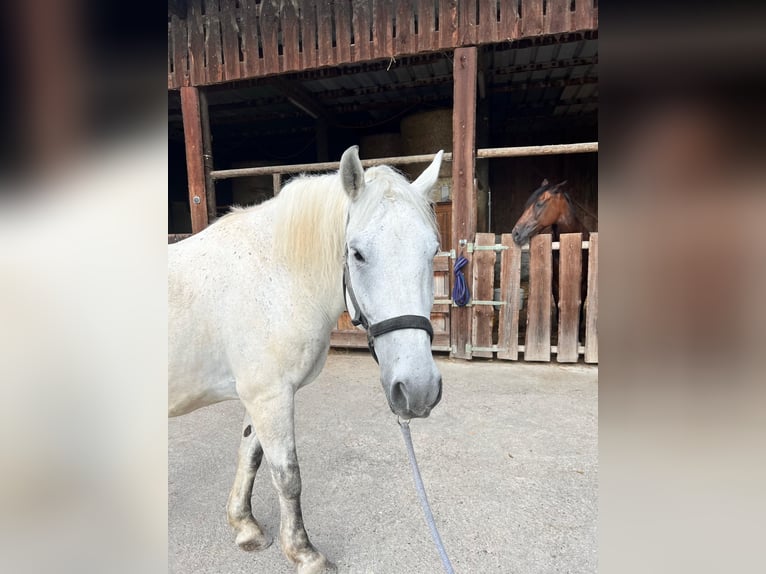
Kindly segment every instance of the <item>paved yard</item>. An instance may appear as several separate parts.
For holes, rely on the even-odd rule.
[[[457,573],[588,573],[597,571],[597,369],[590,366],[481,361],[467,362],[438,358],[444,382],[443,400],[428,419],[412,421],[412,434],[429,498],[445,545]],[[298,450],[302,473],[304,517],[311,540],[345,573],[374,574],[440,573],[441,567],[417,499],[401,434],[379,384],[377,366],[366,352],[332,352],[322,376],[298,394],[296,419]],[[275,543],[259,554],[239,550],[226,520],[225,505],[234,474],[243,406],[229,401],[169,421],[169,571],[180,574],[204,573],[291,574],[293,570]],[[263,527],[276,537],[279,523],[277,499],[265,463],[255,481],[253,512]]]

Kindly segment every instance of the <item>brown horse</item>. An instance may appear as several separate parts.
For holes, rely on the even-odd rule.
[[[536,235],[549,230],[553,241],[558,241],[561,233],[587,233],[587,230],[577,216],[572,199],[564,190],[565,181],[552,186],[545,178],[539,188],[535,190],[527,201],[523,212],[512,229],[512,236],[515,243],[521,247]],[[552,258],[552,275],[551,322],[556,325],[558,317],[559,281],[559,251],[554,251]],[[581,298],[583,301],[587,288],[587,251],[582,257]],[[522,259],[521,280],[528,285],[529,277],[528,260]],[[580,340],[584,340],[584,321],[582,315],[579,322]]]
[[[548,180],[544,179],[539,188],[530,196],[525,205],[524,211],[516,223],[512,231],[512,236],[515,243],[520,246],[525,244],[534,236],[550,227],[554,241],[558,240],[560,233],[573,233],[586,231],[581,221],[577,217],[571,197],[564,191],[563,186],[568,182],[564,181],[555,185],[549,184]]]

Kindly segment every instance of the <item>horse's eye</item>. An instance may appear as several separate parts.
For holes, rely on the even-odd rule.
[[[361,262],[365,262],[365,259],[363,255],[358,251],[354,250],[353,253],[354,258],[358,261]]]
[[[545,205],[545,200],[541,200],[536,203],[536,207],[543,207],[544,203]]]

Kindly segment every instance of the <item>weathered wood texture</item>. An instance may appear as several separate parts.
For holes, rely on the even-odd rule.
[[[598,331],[597,327],[598,317],[598,233],[591,233],[589,244],[588,273],[587,294],[585,306],[585,363],[598,363]]]
[[[526,340],[524,359],[528,361],[549,361],[551,350],[551,313],[552,295],[551,291],[552,269],[551,235],[546,234],[534,236],[530,242],[529,289],[529,294],[527,315]]]
[[[490,0],[339,0],[293,0],[286,2],[275,0],[189,0],[187,18],[181,19],[174,15],[168,19],[168,88],[210,84],[336,65],[450,49],[468,45],[500,42],[544,34],[554,34],[598,28],[598,9],[595,0],[579,0],[572,6],[571,0],[546,0],[543,14],[543,0],[524,0],[510,2]]]
[[[203,152],[203,132],[199,89],[195,87],[182,87],[180,91],[188,175],[189,200],[193,233],[197,233],[206,227],[208,223],[206,191],[206,179]]]
[[[496,256],[494,251],[486,251],[478,250],[473,253],[473,262],[472,301],[488,302],[493,300],[494,288],[494,272]],[[494,305],[472,304],[472,346],[487,348],[493,345],[493,326],[495,315]],[[494,234],[486,233],[476,233],[475,246],[494,246],[495,240]],[[492,351],[480,350],[473,350],[472,356],[477,357],[492,358]]]
[[[498,358],[508,360],[518,360],[519,313],[521,304],[520,291],[521,248],[513,240],[511,234],[501,234],[501,245],[508,248],[501,255],[501,277],[500,284],[502,305],[499,311],[498,344]]]
[[[475,134],[477,82],[477,47],[455,49],[453,74],[454,80],[453,136],[452,172],[453,190],[452,249],[461,254],[460,240],[471,241],[474,237],[476,230],[476,191],[474,183],[475,177]],[[471,332],[472,323],[470,309],[466,307],[454,308],[451,317],[451,324],[453,357],[471,359],[465,347],[472,341]],[[471,255],[466,252],[465,257],[470,261],[463,270],[467,281],[470,285],[471,271]]]
[[[581,301],[582,271],[582,236],[579,232],[560,235],[559,262],[559,274],[558,317],[557,362],[577,362],[579,354],[578,349],[579,343],[578,339]]]

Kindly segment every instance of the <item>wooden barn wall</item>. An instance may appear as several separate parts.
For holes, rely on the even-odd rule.
[[[564,33],[598,28],[598,0],[518,0],[510,2],[490,0],[331,0],[188,0],[187,16],[168,15],[168,87],[199,86],[276,74],[455,48],[461,46],[500,42],[547,34]]]
[[[492,231],[496,233],[509,233],[523,211],[525,203],[533,191],[539,187],[542,180],[546,178],[553,184],[567,179],[566,189],[573,199],[593,215],[588,215],[582,208],[577,208],[578,215],[588,231],[598,231],[598,194],[597,181],[598,177],[597,154],[571,154],[565,155],[492,159],[490,166],[490,178],[492,210]]]

